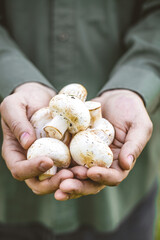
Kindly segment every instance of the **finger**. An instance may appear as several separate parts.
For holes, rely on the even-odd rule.
[[[59,188],[55,193],[54,196],[56,200],[61,201],[65,201],[71,199],[76,199],[81,197],[82,196],[84,195],[72,193],[71,194],[69,193],[70,194],[62,192]]]
[[[121,169],[118,164],[118,160],[114,160],[111,168],[97,167],[93,167],[88,170],[87,174],[89,178],[96,182],[109,186],[116,186],[120,184],[127,176],[129,173],[129,171]]]
[[[66,179],[74,177],[72,172],[66,169],[63,169],[57,173],[52,177],[40,182],[37,178],[28,179],[25,181],[28,186],[34,193],[38,195],[42,195],[52,193],[58,189],[61,182]]]
[[[82,166],[77,166],[73,167],[70,169],[73,173],[76,178],[83,180],[88,179],[87,172],[87,168]]]
[[[26,112],[27,106],[25,102],[22,102],[22,100],[18,95],[18,94],[8,96],[2,103],[1,106],[1,114],[4,121],[20,143],[23,148],[26,149],[36,140],[36,137],[35,132],[32,126],[27,117],[27,113]]]
[[[130,128],[126,137],[124,145],[123,145],[119,154],[119,163],[120,165],[123,169],[128,170],[132,168],[136,160],[144,148],[151,136],[152,130],[152,126],[151,124],[141,123]]]
[[[13,177],[18,180],[22,181],[23,180],[37,176],[41,174],[49,169],[53,166],[53,162],[50,158],[46,157],[40,157],[34,158],[30,160],[26,160],[24,155],[23,152],[12,149],[7,147],[7,142],[6,144],[5,140],[2,149],[2,155],[6,162],[7,167],[8,167],[11,172]]]
[[[65,193],[63,192],[59,189],[57,190],[56,191],[54,194],[55,199],[61,201],[65,201],[69,199],[70,198],[70,194]]]
[[[85,195],[96,194],[102,189],[106,186],[104,186],[98,183],[88,180],[81,180],[81,181],[77,179],[66,179],[60,184],[59,189],[63,192],[71,194],[72,198],[74,195],[74,198],[77,197]]]
[[[26,160],[26,152],[20,145],[14,136],[10,131],[7,126],[4,125],[3,132],[4,130],[4,139],[2,147],[2,155],[4,159],[6,162],[7,166],[10,170],[14,178],[18,180],[24,180],[24,179],[36,176],[47,170],[53,166],[53,161],[49,158],[45,157],[41,157],[30,160]]]

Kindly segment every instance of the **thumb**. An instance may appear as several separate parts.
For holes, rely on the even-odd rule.
[[[119,154],[119,163],[121,167],[125,170],[130,170],[133,166],[136,160],[139,156],[150,138],[151,137],[152,129],[148,127],[146,127],[144,123],[142,125],[142,123],[138,125],[130,128],[126,137],[124,145],[123,145]]]
[[[27,117],[26,110],[26,106],[21,104],[13,99],[12,105],[10,102],[7,102],[1,106],[1,111],[2,117],[5,122],[8,126],[11,131],[20,143],[23,148],[26,149],[36,140],[36,135],[33,127],[29,121]]]

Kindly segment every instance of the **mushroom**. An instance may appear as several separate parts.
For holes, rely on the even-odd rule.
[[[54,166],[50,169],[44,173],[39,176],[40,181],[41,180],[46,178],[47,177],[52,176],[55,174],[57,166],[59,168],[66,168],[70,165],[71,159],[70,153],[68,148],[63,142],[53,138],[39,138],[41,139],[37,139],[30,147],[27,152],[27,159],[31,159],[35,157],[42,156],[46,156],[52,159],[54,163]]]
[[[53,120],[45,125],[44,129],[48,134],[48,135],[61,140],[64,134],[67,129],[72,134],[74,134],[80,131],[87,129],[90,123],[90,115],[89,111],[85,105],[81,100],[74,96],[71,96],[63,94],[58,94],[52,98],[49,104],[50,111],[51,111],[54,116]]]
[[[30,120],[31,123],[35,130],[37,139],[45,137],[54,137],[49,131],[49,133],[44,130],[44,127],[48,122],[49,124],[53,121],[51,121],[53,118],[51,113],[49,109],[49,107],[45,107],[47,108],[42,108],[35,112],[32,116]],[[63,142],[68,146],[71,139],[71,134],[67,131],[66,131],[62,139]],[[49,130],[49,127],[52,128],[52,126],[48,126],[48,128]]]
[[[81,101],[85,102],[85,101],[87,97],[87,91],[84,86],[83,86],[80,84],[72,83],[74,84],[70,84],[66,86],[60,90],[59,94],[65,94],[73,96],[75,96],[81,100]]]
[[[107,119],[103,118],[99,119],[99,120],[95,122],[93,126],[95,126],[89,131],[92,131],[104,141],[106,142],[108,146],[113,142],[115,134],[115,131],[113,126]]]
[[[46,137],[46,133],[43,129],[43,128],[46,124],[52,120],[52,118],[53,118],[49,109],[49,107],[45,107],[47,108],[42,108],[35,112],[32,116],[30,120],[31,123],[35,130],[37,139],[42,137]]]
[[[87,101],[85,104],[89,110],[91,118],[90,127],[91,128],[87,130],[89,130],[92,132],[93,132],[109,145],[113,142],[115,134],[115,132],[114,128],[110,122],[107,119],[103,118],[102,119],[101,107],[101,103],[92,101]]]
[[[88,131],[82,131],[76,134],[72,139],[70,145],[70,152],[73,159],[78,165],[82,165],[87,167],[88,168],[95,166],[107,167],[108,169],[111,165],[113,160],[113,154],[111,150],[106,143],[102,140],[95,134],[93,132],[86,130]]]

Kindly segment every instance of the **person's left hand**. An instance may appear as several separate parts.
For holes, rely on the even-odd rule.
[[[66,200],[72,198],[76,198],[84,195],[95,194],[97,193],[106,186],[117,186],[126,178],[133,167],[137,158],[140,154],[144,148],[146,144],[150,138],[152,133],[152,123],[145,108],[144,104],[142,100],[139,95],[131,91],[127,90],[116,90],[112,91],[108,91],[104,93],[99,97],[95,100],[101,102],[102,108],[103,117],[107,119],[111,122],[114,127],[116,132],[114,141],[111,146],[110,146],[113,152],[114,159],[112,164],[110,168],[94,167],[87,169],[81,166],[77,166],[72,168],[71,169],[75,177],[74,179],[67,179],[61,182],[58,189],[55,193],[55,198],[61,201]]]

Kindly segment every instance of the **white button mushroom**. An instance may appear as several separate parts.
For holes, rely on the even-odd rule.
[[[83,86],[80,84],[72,83],[74,84],[70,84],[66,86],[60,90],[59,94],[65,94],[73,96],[75,96],[81,100],[81,101],[85,102],[85,101],[87,97],[87,91],[84,86]]]
[[[43,129],[43,128],[46,124],[52,120],[52,118],[53,118],[49,109],[49,107],[45,107],[47,108],[42,108],[35,112],[32,116],[30,120],[31,123],[35,130],[37,139],[42,137],[46,137],[46,133]]]
[[[87,129],[90,123],[90,115],[89,111],[85,105],[81,100],[74,96],[71,96],[63,94],[59,94],[54,97],[50,100],[49,106],[50,110],[55,117],[54,118],[51,122],[51,123],[46,124],[44,128],[46,132],[50,135],[50,134],[56,138],[61,140],[64,134],[67,129],[72,134],[74,134],[80,131]],[[51,128],[50,125],[52,126]]]
[[[46,156],[52,159],[54,163],[53,169],[51,171],[50,169],[46,172],[44,174],[40,175],[40,180],[45,178],[51,174],[51,176],[55,174],[55,167],[63,168],[67,168],[70,165],[71,159],[70,153],[68,147],[62,142],[56,139],[52,138],[40,138],[34,142],[28,150],[27,153],[27,159],[31,159],[35,157],[42,156]]]
[[[41,109],[34,114],[31,119],[31,122],[35,129],[37,137],[42,139],[36,140],[28,150],[27,157],[29,159],[40,156],[49,156],[53,161],[55,166],[39,176],[39,180],[43,180],[54,175],[59,167],[65,168],[69,166],[71,161],[71,154],[73,159],[77,164],[85,166],[89,168],[93,166],[110,167],[113,160],[113,154],[110,148],[108,147],[112,142],[114,138],[114,128],[106,119],[102,118],[101,107],[101,103],[90,101],[84,102],[87,96],[87,91],[81,84],[70,84],[63,88],[60,93],[52,98],[49,104],[49,108],[45,108]],[[70,152],[68,148],[62,141],[64,141],[68,146],[70,144]],[[72,134],[76,134],[72,139],[70,142],[71,135]]]
[[[111,150],[105,142],[92,132],[90,131],[82,131],[78,133],[72,138],[70,145],[70,152],[73,159],[77,164],[85,166],[88,168],[95,166],[107,167],[108,169],[111,165],[113,160],[113,154]]]
[[[93,126],[95,126],[90,130],[92,131],[104,141],[108,144],[108,146],[113,142],[115,134],[115,131],[113,126],[107,119],[103,118],[99,119],[99,120],[95,122]]]
[[[101,104],[98,102],[91,101],[87,101],[85,104],[89,110],[91,118],[90,127],[91,127],[90,131],[93,132],[109,145],[113,142],[115,134],[115,132],[114,128],[110,122],[107,119],[103,118],[102,117],[101,108]]]

